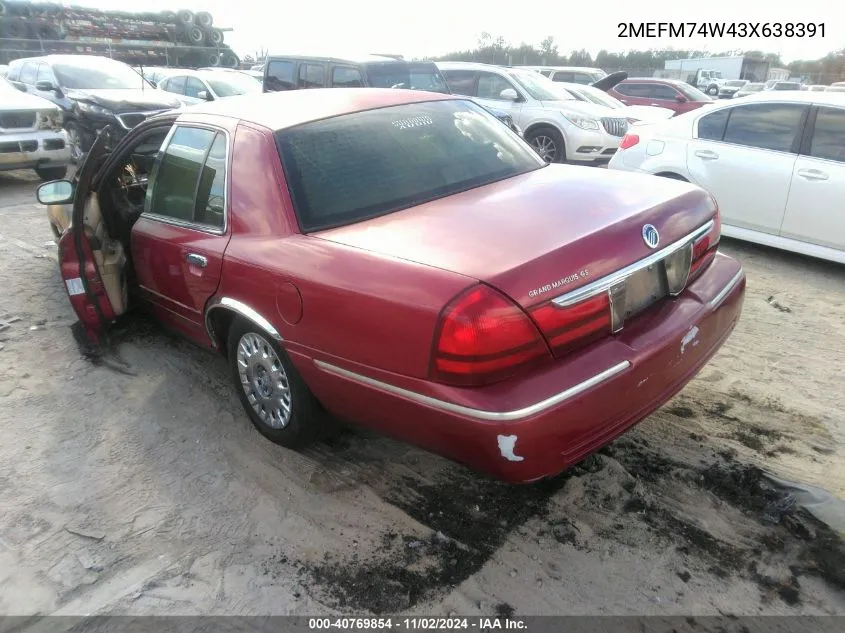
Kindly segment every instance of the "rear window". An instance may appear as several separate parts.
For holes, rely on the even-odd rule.
[[[277,141],[301,229],[305,232],[349,224],[386,214],[540,168],[546,163],[485,109],[469,101],[449,100],[388,107],[350,114],[310,123],[277,132]]]
[[[443,77],[434,64],[417,64],[401,62],[367,64],[366,69],[368,77],[368,82],[371,87],[384,88],[396,88],[428,91],[449,94],[450,92]]]

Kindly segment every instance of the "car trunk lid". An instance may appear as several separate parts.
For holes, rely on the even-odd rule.
[[[719,233],[715,205],[706,192],[687,183],[637,174],[611,173],[593,168],[552,165],[523,175],[375,219],[313,234],[323,239],[446,270],[481,281],[504,293],[530,314],[556,355],[586,341],[591,335],[617,331],[627,319],[682,289],[691,273],[701,269],[706,257],[713,257]]]

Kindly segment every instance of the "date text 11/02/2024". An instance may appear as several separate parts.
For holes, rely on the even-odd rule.
[[[698,37],[720,38],[725,37],[748,38],[754,37],[773,38],[800,38],[825,37],[825,23],[797,22],[793,23],[713,22],[682,22],[678,23],[660,22],[642,22],[638,23],[618,23],[617,27],[619,31],[616,37],[625,38],[652,38],[669,37],[673,38]]]
[[[438,617],[336,618],[324,618],[309,618],[308,625],[309,630],[377,630],[392,629],[445,631],[450,630],[467,630],[483,633],[504,630],[523,631],[527,633],[527,624],[520,619],[495,617],[450,617],[446,618]]]

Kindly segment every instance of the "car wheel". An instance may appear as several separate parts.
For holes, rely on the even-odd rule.
[[[63,179],[67,174],[67,166],[54,167],[35,167],[35,172],[41,180],[46,182],[50,181]]]
[[[64,126],[68,136],[68,144],[70,149],[71,159],[72,163],[80,164],[91,145],[91,140],[88,134],[83,131],[75,122],[69,122]]]
[[[289,448],[301,448],[318,439],[328,428],[327,415],[306,385],[281,346],[268,334],[248,321],[236,318],[230,328],[228,339],[228,356],[233,380],[243,407],[259,432],[273,442]]]
[[[548,163],[562,163],[566,161],[564,139],[558,130],[550,127],[543,127],[532,130],[525,135],[525,139],[540,156]]]
[[[711,86],[708,90],[708,94],[712,96],[714,96],[718,95],[719,91],[718,87],[716,86]]]

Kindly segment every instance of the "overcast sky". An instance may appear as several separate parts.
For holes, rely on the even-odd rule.
[[[845,24],[833,2],[817,0],[769,0],[745,4],[735,0],[700,0],[694,3],[671,0],[601,0],[594,2],[559,0],[524,0],[520,2],[496,2],[492,0],[431,0],[408,2],[401,0],[304,0],[281,3],[269,0],[141,0],[145,11],[181,8],[211,11],[216,25],[235,29],[225,39],[239,55],[254,54],[262,46],[276,52],[365,52],[396,53],[411,57],[434,56],[475,46],[480,33],[486,31],[515,45],[523,41],[537,46],[546,36],[553,35],[561,53],[583,48],[595,55],[601,48],[616,52],[654,48],[698,48],[715,52],[733,49],[760,50],[779,53],[786,63],[796,59],[815,59],[845,45]],[[824,23],[825,37],[799,38],[706,38],[619,39],[618,22],[704,22],[803,22]],[[74,0],[75,5],[127,10],[126,0]]]

